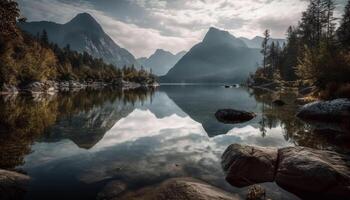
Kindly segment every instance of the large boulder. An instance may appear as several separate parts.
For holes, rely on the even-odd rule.
[[[22,199],[26,191],[26,186],[28,182],[30,179],[28,176],[15,172],[0,169],[0,198],[1,200],[5,200]]]
[[[230,145],[223,155],[222,167],[226,173],[226,180],[231,184],[237,187],[242,187],[258,183],[275,181],[280,187],[301,197],[308,199],[312,198],[325,199],[329,199],[334,198],[343,199],[350,196],[350,156],[330,151],[319,150],[303,147],[289,147],[280,149],[274,148],[266,148],[236,145]],[[271,175],[273,169],[275,172]]]
[[[339,198],[350,197],[350,157],[348,156],[329,151],[318,150],[304,147],[291,147],[287,148],[279,149],[279,155],[278,168],[275,179],[276,183],[283,188],[300,196],[313,197],[317,195],[321,195],[327,197]]]
[[[130,192],[123,196],[119,198],[114,198],[120,200],[136,200],[140,199],[147,200],[237,200],[241,198],[237,195],[231,194],[220,189],[198,180],[190,178],[174,178],[166,181],[154,187],[150,187],[141,189],[135,192]]]
[[[328,101],[318,101],[308,104],[304,105],[297,114],[297,118],[298,117],[304,120],[330,121],[335,122],[342,122],[342,121],[350,118],[350,100],[348,99],[334,99],[336,100]]]
[[[226,173],[226,180],[230,183],[234,183],[234,185],[238,187],[242,187],[251,185],[255,183],[268,182],[273,182],[276,169],[276,164],[278,151],[274,148],[255,147],[247,146],[243,146],[239,144],[233,144],[228,147],[224,153],[222,157],[222,165],[223,169]]]
[[[223,123],[229,124],[240,123],[244,122],[249,121],[255,117],[256,116],[254,113],[242,111],[231,109],[220,109],[222,110],[218,110],[215,114],[215,118],[216,116],[217,120]]]

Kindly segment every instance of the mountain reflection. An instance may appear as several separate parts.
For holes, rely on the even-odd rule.
[[[38,95],[31,97],[26,96],[4,97],[0,98],[0,168],[5,169],[9,169],[24,164],[24,156],[31,152],[31,146],[35,141],[44,142],[56,142],[66,138],[71,140],[82,148],[90,148],[96,144],[103,136],[118,120],[132,112],[135,103],[147,101],[154,94],[154,90],[141,90],[125,91],[108,90],[98,91],[82,91],[71,93],[60,93],[56,95]]]
[[[179,138],[195,134],[203,138],[211,137],[218,141],[223,148],[234,142],[263,146],[278,146],[299,145],[322,149],[331,149],[341,151],[349,147],[331,134],[326,134],[320,130],[299,120],[294,115],[299,107],[293,103],[296,97],[292,93],[274,94],[257,90],[247,90],[243,88],[227,89],[217,86],[162,86],[158,91],[141,89],[129,91],[114,90],[92,91],[81,91],[73,93],[62,93],[52,96],[18,96],[14,98],[0,98],[0,168],[8,169],[25,164],[24,157],[34,151],[25,162],[31,162],[31,158],[39,158],[48,159],[52,157],[60,158],[58,151],[66,157],[77,153],[81,153],[83,149],[90,149],[93,153],[116,145],[138,141],[142,138],[164,137],[171,132]],[[215,118],[214,113],[220,108],[234,108],[257,113],[257,117],[251,121],[245,123],[232,125],[219,123]],[[275,107],[271,103],[274,98],[280,98],[287,102],[287,106]],[[71,146],[72,141],[78,148]],[[189,143],[196,143],[189,139]],[[37,142],[33,148],[33,142]],[[49,145],[55,143],[55,147]]]

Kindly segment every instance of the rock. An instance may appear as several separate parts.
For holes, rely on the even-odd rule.
[[[231,184],[235,186],[241,187],[258,183],[275,181],[280,187],[303,198],[334,199],[345,199],[350,196],[350,156],[337,153],[331,151],[319,150],[303,147],[289,147],[280,149],[274,148],[268,148],[245,146],[234,144],[229,147],[222,156],[222,166],[226,174],[226,180]],[[277,152],[277,161],[276,159],[275,152]],[[273,174],[271,172],[275,170]]]
[[[266,198],[266,191],[262,186],[258,185],[254,185],[248,189],[248,193],[246,199],[247,200],[265,200]]]
[[[241,86],[238,84],[234,84],[233,87],[238,88]]]
[[[277,106],[284,106],[286,103],[283,101],[279,99],[277,99],[272,102],[272,103]]]
[[[297,98],[295,101],[295,103],[299,105],[303,105],[317,101],[318,100],[312,97],[303,97],[301,98]]]
[[[226,173],[226,180],[233,185],[237,187],[243,187],[251,185],[255,183],[268,182],[273,182],[276,169],[275,170],[277,159],[277,149],[273,148],[243,146],[239,144],[233,144],[228,147],[222,156],[222,165],[223,169]]]
[[[0,199],[3,200],[21,199],[23,198],[26,191],[26,186],[30,179],[28,176],[15,172],[4,170],[0,170]]]
[[[120,181],[113,181],[108,183],[107,184],[104,188],[103,188],[101,192],[99,192],[97,196],[97,200],[108,200],[112,199],[116,197],[126,190],[127,187],[126,184]]]
[[[223,123],[231,124],[244,122],[249,121],[255,117],[256,115],[253,113],[249,112],[241,111],[230,109],[221,109],[223,110],[218,110],[215,114],[215,118],[216,116],[217,120]]]
[[[241,198],[237,195],[233,195],[220,189],[198,180],[191,178],[174,178],[166,181],[158,185],[159,186],[145,188],[138,191],[129,193],[117,199],[120,200],[137,200],[141,199],[146,200],[237,200]]]
[[[319,101],[312,103],[304,105],[297,114],[297,118],[298,117],[304,120],[311,120],[333,122],[341,122],[345,119],[346,119],[350,118],[350,100],[348,99],[334,99],[336,100],[328,101]]]
[[[319,150],[303,147],[291,147],[287,148],[279,149],[279,165],[275,179],[277,184],[288,191],[289,191],[303,197],[314,197],[320,195],[326,197],[339,198],[350,197],[350,157],[330,151]]]
[[[17,94],[18,92],[18,88],[15,86],[7,84],[3,84],[0,88],[0,93],[5,94]]]
[[[311,87],[307,87],[299,89],[298,93],[301,95],[308,95],[312,93],[316,90],[316,87],[312,86]]]

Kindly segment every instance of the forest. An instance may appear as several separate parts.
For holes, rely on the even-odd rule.
[[[21,23],[27,19],[21,16],[17,2],[10,0],[2,0],[0,3],[0,25],[1,29],[0,36],[0,88],[6,85],[21,87],[33,82],[50,80],[59,81],[67,81],[71,80],[80,81],[98,81],[111,82],[122,79],[126,81],[141,83],[153,83],[156,79],[151,73],[143,69],[137,69],[133,66],[118,67],[106,63],[101,59],[93,57],[86,52],[82,53],[77,52],[70,49],[69,44],[64,48],[60,48],[55,44],[49,43],[49,37],[44,29],[40,35],[34,37],[22,31],[17,27],[17,23]]]
[[[310,0],[307,10],[302,13],[302,17],[297,26],[290,26],[287,31],[287,41],[284,45],[272,42],[269,46],[270,30],[264,31],[264,39],[261,52],[264,58],[262,65],[249,79],[248,83],[252,85],[266,85],[274,83],[283,87],[290,87],[305,88],[309,87],[314,88],[312,96],[316,98],[327,99],[350,97],[350,1],[348,1],[341,19],[337,19],[334,14],[336,6],[334,0]]]

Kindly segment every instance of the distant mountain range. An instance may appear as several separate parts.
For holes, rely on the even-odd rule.
[[[255,71],[259,63],[261,63],[262,57],[259,48],[249,48],[247,44],[241,39],[235,37],[228,32],[214,28],[210,28],[203,40],[203,41],[191,48],[191,50],[164,76],[159,78],[161,82],[192,83],[197,83],[218,82],[222,83],[226,82],[231,83],[240,83],[245,81],[250,73]]]
[[[152,54],[149,58],[145,58],[145,57],[137,59],[138,63],[139,63],[144,67],[149,70],[152,69],[152,72],[156,75],[160,76],[165,75],[182,57],[187,53],[184,51],[182,51],[174,55],[171,52],[160,49],[157,49],[154,54]]]
[[[257,36],[252,39],[250,39],[243,37],[238,38],[240,39],[250,48],[261,48],[263,40],[264,40],[264,38],[259,36]],[[278,42],[281,47],[286,41],[285,39],[277,39],[271,38],[268,43],[271,44],[273,42],[277,43]]]
[[[102,58],[106,62],[116,65],[117,67],[121,67],[127,65],[137,64],[135,57],[129,52],[115,43],[104,31],[98,22],[88,13],[81,13],[65,24],[59,24],[52,22],[45,21],[35,22],[23,22],[19,23],[19,27],[23,30],[35,36],[36,35],[44,30],[46,30],[48,34],[50,42],[57,43],[60,47],[64,47],[69,44],[71,49],[81,52],[85,51],[96,58]]]

